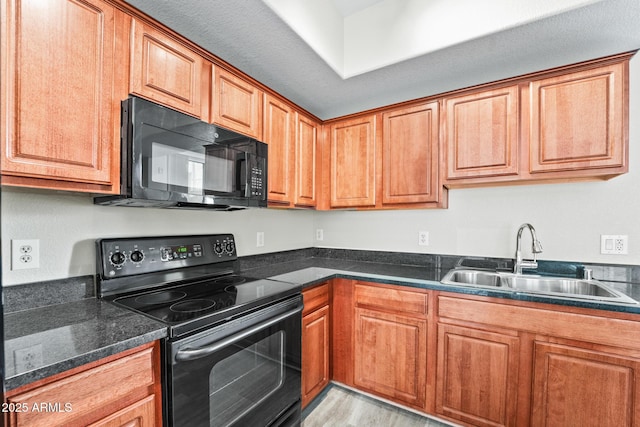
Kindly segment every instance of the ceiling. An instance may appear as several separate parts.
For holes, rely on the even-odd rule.
[[[321,119],[327,119],[390,104],[640,48],[640,0],[490,0],[315,0],[180,0],[126,0],[126,1],[277,92]],[[429,25],[407,22],[416,13],[416,7],[431,7],[438,13],[430,15]],[[406,32],[412,26],[427,33]],[[307,37],[310,28],[315,31],[315,39]],[[311,5],[315,8],[300,9],[299,5]],[[503,13],[511,5],[511,16]],[[297,15],[290,10],[298,6]],[[295,17],[306,16],[306,22]]]

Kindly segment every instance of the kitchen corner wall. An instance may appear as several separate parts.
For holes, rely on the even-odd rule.
[[[421,210],[354,212],[317,212],[315,218],[315,228],[323,229],[323,240],[315,243],[321,247],[399,251],[514,258],[517,228],[524,222],[530,222],[536,229],[544,250],[539,258],[549,260],[586,261],[595,263],[640,264],[640,54],[636,54],[630,61],[630,80],[629,173],[608,181],[562,184],[531,185],[451,190],[449,194],[449,208],[445,210]],[[629,236],[629,255],[600,255],[600,234],[624,234]],[[429,246],[418,246],[418,231],[427,231],[429,235]],[[526,232],[523,239],[525,257],[529,257],[530,239]]]
[[[253,209],[236,212],[191,211],[93,206],[91,196],[49,191],[37,191],[3,187],[2,192],[2,286],[95,274],[95,239],[103,237],[214,233],[230,232],[235,235],[240,256],[317,246],[321,247],[503,257],[514,257],[516,230],[524,221],[534,224],[544,248],[540,259],[640,265],[640,53],[630,61],[630,160],[629,173],[609,181],[562,184],[534,185],[453,190],[449,192],[449,210],[373,211],[369,212],[341,211],[324,212]],[[12,239],[40,239],[40,269],[14,271],[10,270],[10,243]],[[600,255],[600,234],[625,234],[629,236],[629,255]],[[418,246],[418,231],[429,231],[429,246]],[[256,234],[259,230],[265,232],[265,247],[256,248]],[[316,229],[323,229],[323,241],[314,241]],[[530,239],[524,236],[525,256],[529,255]]]

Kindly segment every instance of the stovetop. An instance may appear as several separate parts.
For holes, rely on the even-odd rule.
[[[257,279],[233,274],[225,276],[188,283],[181,283],[146,292],[142,292],[113,299],[114,303],[136,311],[166,324],[170,327],[170,336],[177,336],[200,329],[205,326],[210,326],[256,308],[299,292],[296,285],[289,283],[266,279]]]
[[[253,278],[238,274],[236,266],[237,254],[233,235],[227,234],[209,235],[103,239],[97,241],[98,293],[100,297],[164,323],[168,326],[169,337],[177,337],[222,322],[257,308],[300,292],[299,285],[267,279]]]

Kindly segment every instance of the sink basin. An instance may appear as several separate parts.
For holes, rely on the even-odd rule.
[[[592,280],[588,280],[549,278],[538,277],[532,278],[517,276],[503,278],[509,287],[517,291],[526,292],[534,292],[560,294],[572,294],[576,295],[609,298],[614,298],[618,296],[614,291],[605,288],[600,284]]]
[[[475,286],[490,287],[502,287],[501,277],[499,273],[493,272],[474,270],[451,270],[441,282],[451,282],[454,284],[463,284]]]
[[[620,303],[628,303],[637,304],[638,302],[616,290],[596,280],[587,280],[571,278],[526,275],[503,272],[463,269],[453,269],[447,273],[441,282],[446,284],[490,288],[495,288],[525,294],[537,294],[548,295],[565,298],[593,300]]]

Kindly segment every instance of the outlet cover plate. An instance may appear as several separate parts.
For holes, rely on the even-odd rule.
[[[418,234],[418,245],[421,246],[428,246],[429,244],[429,232],[427,231],[419,231]]]
[[[601,235],[601,254],[628,254],[628,235]]]
[[[17,239],[11,241],[12,246],[11,257],[12,262],[11,267],[12,270],[32,269],[39,268],[39,239],[25,239],[23,240]]]

